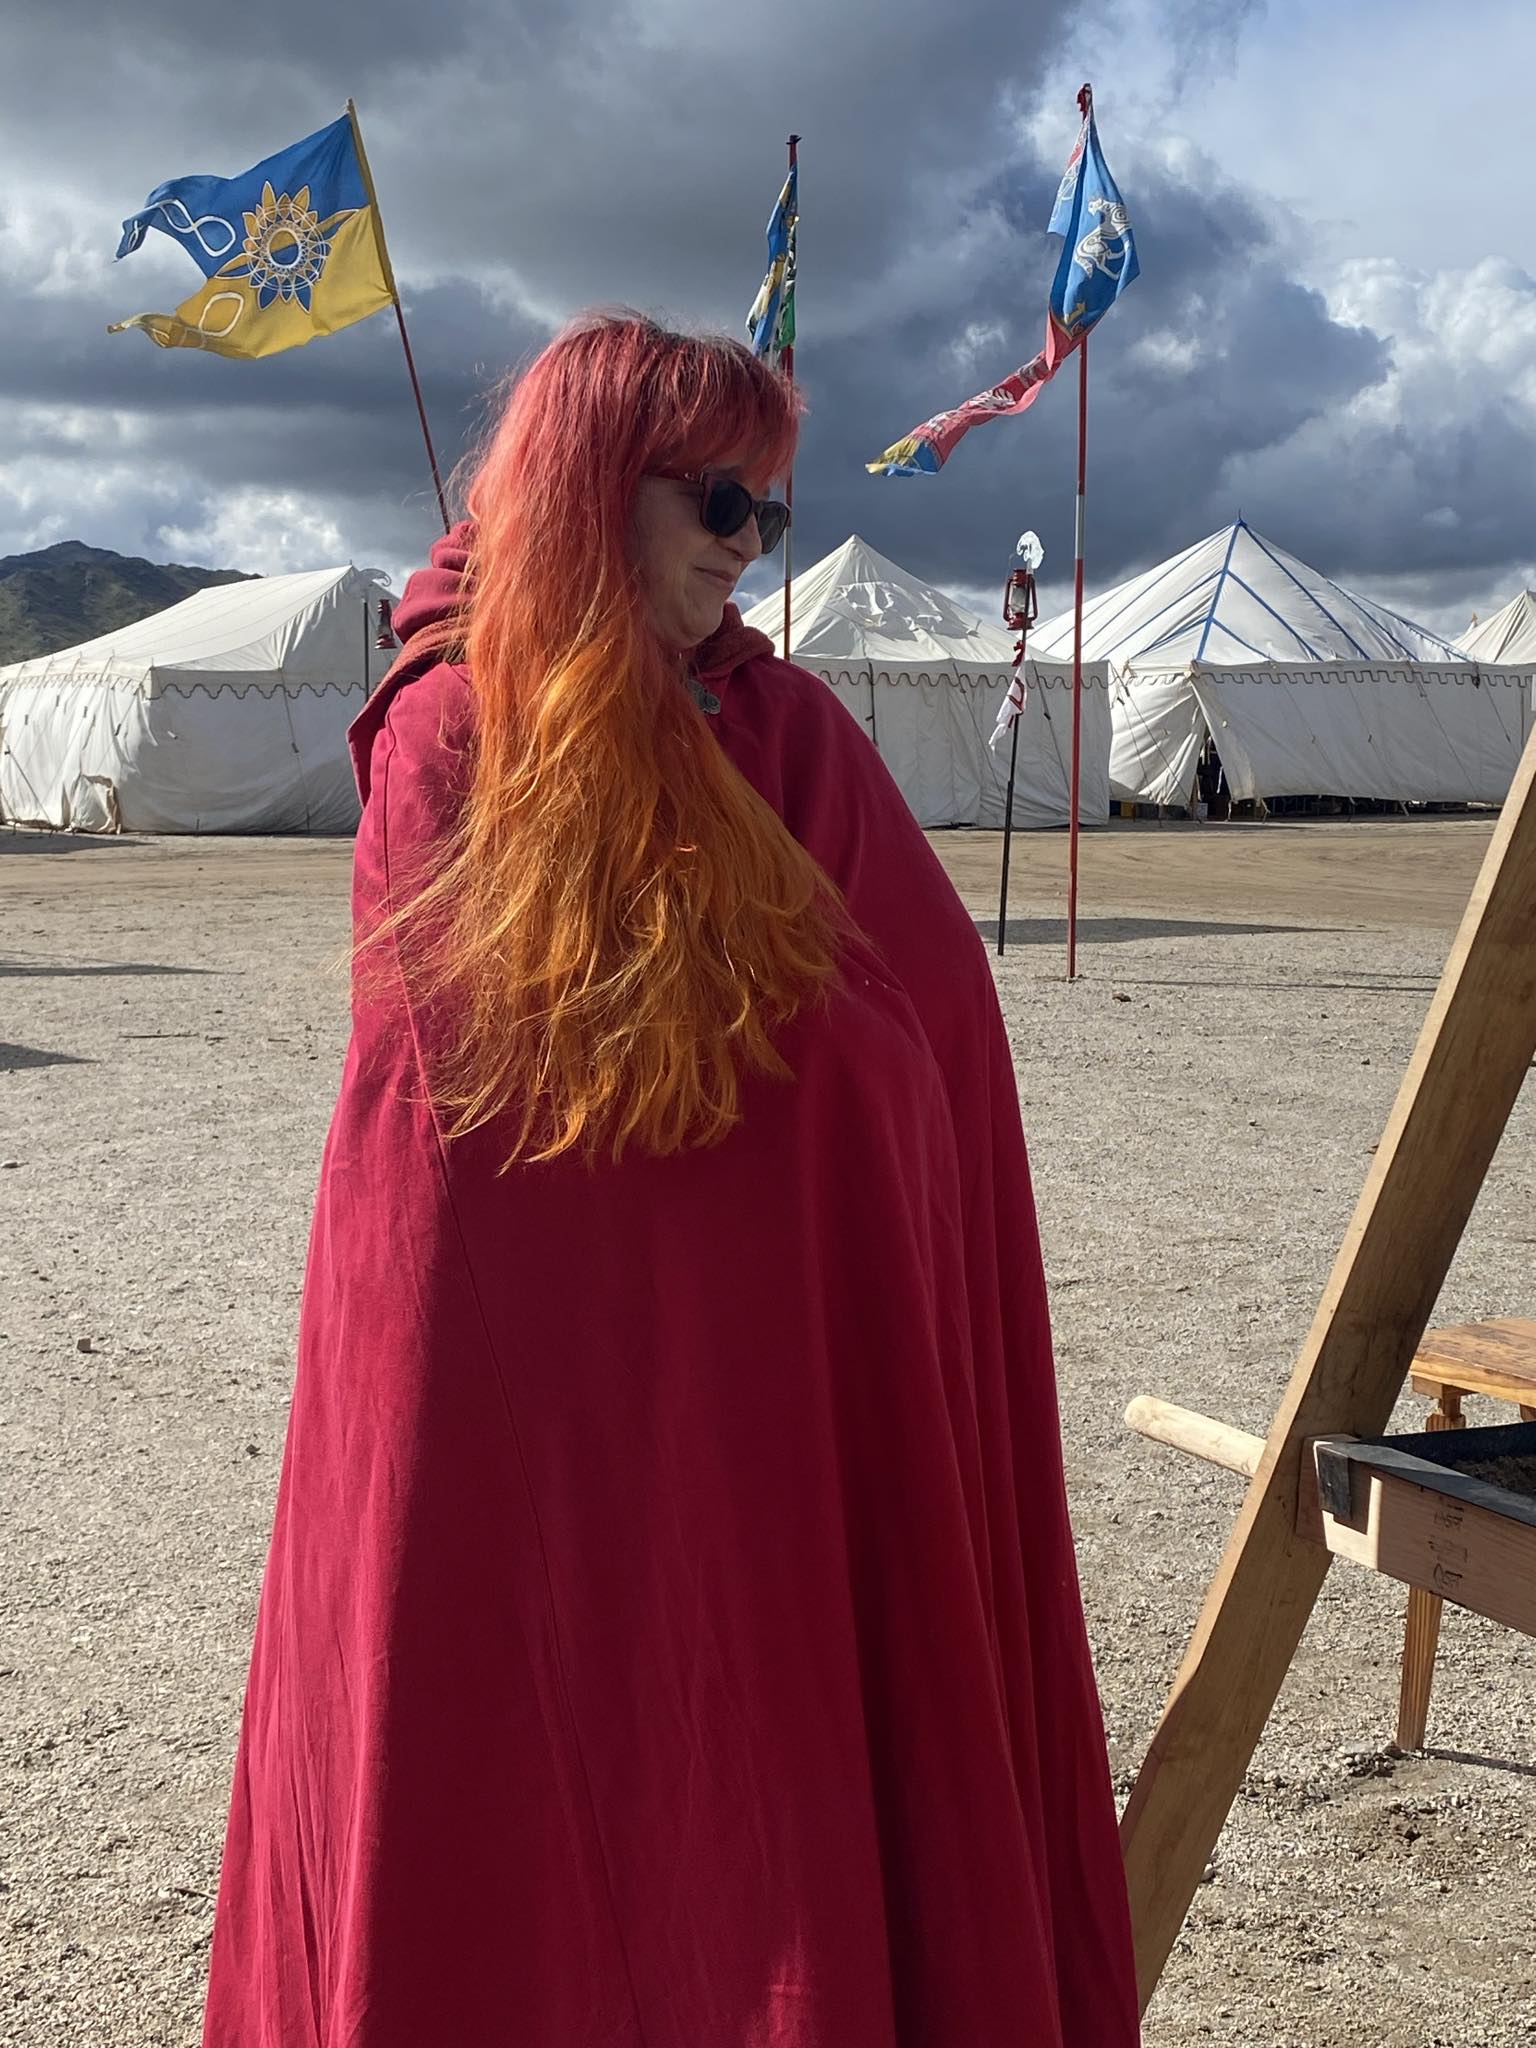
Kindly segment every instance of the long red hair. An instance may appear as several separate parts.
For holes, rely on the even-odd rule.
[[[788,470],[798,429],[794,393],[744,346],[727,338],[682,336],[634,315],[586,317],[559,335],[518,379],[466,494],[474,527],[465,614],[457,629],[476,705],[473,756],[460,828],[433,877],[400,917],[401,956],[419,994],[447,998],[452,1030],[428,1083],[451,1136],[505,1118],[507,1164],[575,1151],[619,1157],[630,1143],[658,1156],[719,1140],[738,1119],[744,1074],[788,1075],[774,1034],[832,979],[843,912],[829,879],[725,755],[685,686],[685,662],[652,629],[630,550],[631,511],[638,481],[650,470],[696,470],[730,458],[763,478]]]

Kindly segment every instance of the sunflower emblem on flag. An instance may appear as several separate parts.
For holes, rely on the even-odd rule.
[[[392,303],[396,294],[351,109],[341,119],[229,179],[193,174],[155,187],[141,208],[124,222],[118,255],[129,255],[153,229],[179,242],[203,273],[205,284],[171,314],[145,313],[112,324],[110,331],[138,328],[160,346],[201,348],[233,358],[255,359],[332,334]]]
[[[258,208],[244,211],[245,236],[240,256],[223,267],[220,276],[245,278],[255,292],[258,306],[263,309],[280,300],[298,303],[306,312],[311,310],[313,293],[331,253],[330,232],[348,216],[349,208],[322,222],[313,207],[308,185],[291,194],[276,195],[270,182],[264,184]]]

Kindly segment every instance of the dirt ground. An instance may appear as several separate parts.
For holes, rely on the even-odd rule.
[[[321,841],[84,841],[0,832],[0,1319],[6,1473],[0,1531],[0,1775],[6,1815],[0,2041],[21,2048],[189,2048],[195,2042],[228,1777],[284,1424],[309,1204],[344,1043],[347,844]],[[1016,840],[1008,951],[996,964],[1032,1147],[1058,1337],[1066,1446],[1084,1585],[1117,1783],[1128,1789],[1237,1506],[1241,1482],[1126,1434],[1120,1418],[1130,1396],[1147,1390],[1263,1431],[1319,1296],[1491,831],[1485,821],[1109,827],[1084,835],[1080,980],[1063,980],[1064,835]],[[1390,1755],[1405,1596],[1389,1582],[1339,1565],[1324,1596],[1148,2019],[1149,2048],[1209,2042],[1252,2048],[1503,2048],[1536,2040],[1536,1664],[1529,1641],[1448,1609],[1427,1751]],[[1436,1314],[1441,1321],[1535,1309],[1536,1115],[1529,1090],[1518,1107]],[[935,840],[982,927],[995,935],[997,837],[956,833]]]

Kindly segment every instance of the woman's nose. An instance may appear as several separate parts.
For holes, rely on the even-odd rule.
[[[763,551],[755,514],[750,516],[741,528],[727,540],[727,544],[739,557],[745,567],[762,555]]]

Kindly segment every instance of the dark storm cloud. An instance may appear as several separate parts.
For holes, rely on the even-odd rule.
[[[122,265],[107,261],[121,219],[156,181],[194,169],[233,171],[330,117],[348,89],[358,96],[437,435],[451,467],[481,418],[477,399],[564,314],[585,303],[624,301],[737,328],[762,270],[764,221],[780,177],[790,115],[807,135],[806,303],[824,332],[868,326],[876,304],[892,314],[955,280],[952,262],[922,262],[984,169],[1013,149],[1001,87],[973,58],[1002,20],[995,0],[963,0],[943,17],[917,0],[883,9],[877,38],[863,15],[797,1],[751,18],[686,1],[639,11],[595,0],[553,12],[468,6],[432,18],[416,7],[311,11],[285,0],[210,37],[206,10],[164,0],[125,15],[75,7],[31,18],[0,93],[9,102],[0,284],[9,301],[0,404],[131,413],[148,425],[146,457],[184,466],[189,495],[277,483],[346,504],[349,524],[375,495],[395,537],[398,506],[419,496],[421,464],[392,325],[386,317],[269,362],[233,364],[103,333],[108,319],[173,305],[195,287],[195,272],[161,236]],[[1008,15],[1036,53],[1050,46],[1054,16],[1043,3]],[[6,434],[13,462],[46,427],[34,418]],[[81,74],[77,39],[89,29],[94,63]],[[58,171],[29,180],[24,166],[45,156]],[[378,553],[365,513],[356,549]]]
[[[1536,437],[1529,415],[1492,379],[1466,394],[1451,413],[1438,416],[1431,402],[1413,407],[1411,418],[1349,423],[1325,443],[1308,436],[1234,466],[1245,494],[1255,491],[1294,508],[1295,524],[1318,559],[1338,564],[1338,572],[1363,579],[1383,565],[1468,595],[1484,606],[1497,584],[1486,579],[1487,567],[1532,563],[1532,537],[1536,535]]]
[[[172,306],[196,287],[196,271],[163,237],[114,266],[117,224],[157,181],[193,170],[235,172],[359,101],[441,455],[451,469],[483,424],[486,393],[581,304],[624,302],[737,331],[764,264],[763,233],[792,121],[804,139],[800,366],[810,406],[796,481],[796,561],[805,564],[853,530],[939,582],[990,584],[1024,524],[1038,527],[1056,574],[1070,560],[1075,370],[1069,368],[1026,418],[979,428],[937,480],[871,480],[861,465],[916,421],[1000,377],[1037,349],[1056,246],[1042,232],[1060,165],[1037,154],[1023,124],[1045,75],[1072,61],[1074,28],[1103,33],[1113,8],[899,0],[879,12],[798,0],[750,14],[688,0],[426,10],[402,0],[319,9],[291,0],[215,17],[191,0],[153,0],[124,11],[68,0],[19,24],[0,83],[4,179],[0,184],[0,548],[41,527],[155,554],[155,530],[215,531],[220,506],[296,496],[336,526],[356,559],[404,562],[423,552],[435,520],[393,320],[387,315],[264,363],[234,363],[103,332],[109,318]],[[1128,119],[1107,138],[1137,225],[1144,274],[1094,338],[1090,529],[1095,577],[1107,581],[1243,513],[1328,569],[1507,560],[1501,508],[1529,504],[1525,417],[1473,402],[1423,426],[1358,407],[1391,371],[1394,341],[1339,321],[1297,278],[1297,226],[1257,198],[1141,139]],[[1219,64],[1252,6],[1205,0],[1140,0],[1165,27],[1171,91],[1191,63]]]
[[[1377,336],[1332,322],[1320,297],[1296,284],[1262,215],[1231,191],[1191,186],[1143,166],[1133,195],[1143,274],[1093,336],[1091,355],[1090,526],[1096,570],[1105,577],[1183,546],[1236,516],[1228,470],[1234,455],[1283,443],[1302,425],[1335,409],[1382,376],[1387,352]],[[1070,363],[1022,420],[987,423],[973,431],[936,479],[867,479],[860,464],[938,405],[955,401],[1032,355],[1042,339],[1053,243],[1021,225],[1048,212],[1051,184],[1037,175],[995,196],[1019,227],[1018,287],[1002,294],[997,277],[978,277],[969,301],[915,314],[881,350],[854,340],[805,356],[812,407],[805,444],[816,457],[817,493],[798,523],[813,555],[854,527],[884,551],[921,565],[934,580],[972,584],[1001,579],[1014,538],[1027,525],[1042,534],[1053,574],[1070,561],[1075,483],[1076,365]],[[968,376],[952,361],[952,336],[986,322],[1004,328]],[[1295,525],[1289,491],[1243,509],[1283,531]],[[1202,342],[1187,365],[1179,350],[1197,335]]]

